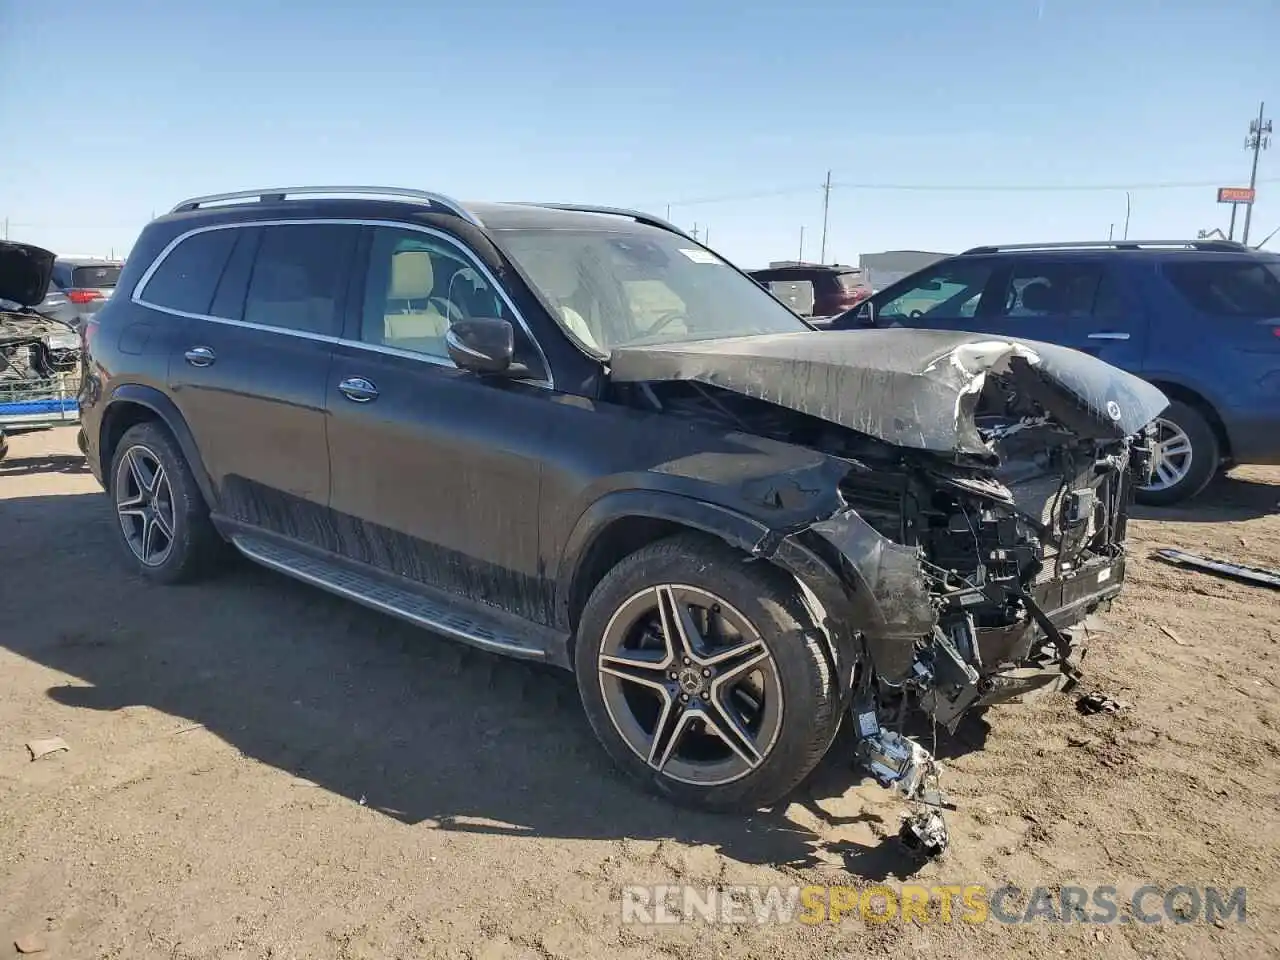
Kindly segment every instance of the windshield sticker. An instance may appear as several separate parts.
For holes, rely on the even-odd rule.
[[[717,264],[721,263],[720,259],[710,252],[706,250],[700,249],[680,248],[679,252],[690,260],[695,263],[708,264]]]

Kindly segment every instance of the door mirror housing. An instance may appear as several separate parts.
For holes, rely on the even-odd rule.
[[[455,321],[448,329],[445,338],[448,354],[457,367],[477,374],[515,376],[525,373],[523,365],[513,363],[514,349],[514,331],[512,325],[506,320],[494,318],[472,318]]]
[[[852,325],[856,328],[871,328],[876,326],[876,310],[874,302],[869,298],[862,301],[854,310],[852,315],[854,321]]]

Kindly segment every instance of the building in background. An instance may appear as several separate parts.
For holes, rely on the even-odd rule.
[[[858,259],[864,282],[874,290],[881,290],[900,279],[952,255],[947,253],[907,250],[897,250],[866,254],[861,254]]]

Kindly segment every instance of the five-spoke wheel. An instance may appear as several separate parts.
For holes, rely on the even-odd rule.
[[[623,768],[669,799],[709,809],[755,808],[779,799],[805,777],[830,745],[839,721],[839,702],[825,636],[800,597],[795,582],[769,563],[752,563],[722,543],[690,533],[649,545],[621,560],[596,586],[580,617],[574,664],[587,716],[607,751]]]
[[[149,579],[170,584],[192,579],[210,569],[225,553],[225,544],[212,526],[207,506],[178,443],[163,425],[153,420],[131,426],[113,447],[110,471],[106,473],[123,543],[134,561],[136,570]]]
[[[140,444],[135,444],[125,449],[119,458],[113,485],[117,514],[126,543],[140,562],[149,567],[160,566],[169,556],[174,546],[174,504],[172,490],[164,467],[155,452]]]

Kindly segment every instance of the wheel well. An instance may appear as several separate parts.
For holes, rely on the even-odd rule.
[[[145,405],[129,401],[118,401],[111,404],[105,412],[100,430],[99,456],[102,475],[110,483],[108,476],[116,447],[126,431],[137,424],[149,421],[153,421],[163,424],[162,418],[153,410]]]
[[[578,566],[570,590],[568,611],[571,631],[576,632],[580,616],[592,592],[610,569],[627,556],[652,543],[691,529],[677,522],[649,517],[629,516],[616,519],[595,537]]]
[[[1226,429],[1212,404],[1194,390],[1175,384],[1158,381],[1152,383],[1170,398],[1192,407],[1205,416],[1219,443],[1222,459],[1230,459],[1231,454],[1229,438]]]

